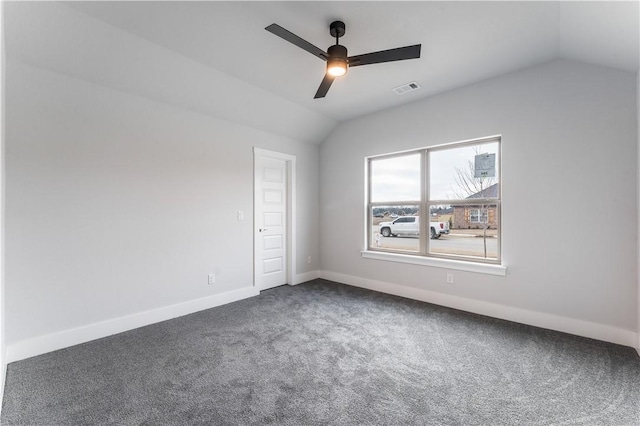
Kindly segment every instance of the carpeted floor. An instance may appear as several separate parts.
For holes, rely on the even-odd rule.
[[[285,286],[263,292],[260,296],[15,363],[9,364],[2,416],[2,425],[234,425],[257,424],[305,425],[640,425],[640,357],[630,348],[480,316],[320,280],[293,287]]]

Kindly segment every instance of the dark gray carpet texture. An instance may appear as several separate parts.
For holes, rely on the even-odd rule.
[[[631,348],[491,318],[321,280],[315,280],[295,287],[285,286],[263,292],[259,296],[10,364],[8,368],[1,423],[5,425],[478,425],[640,425],[640,356]]]

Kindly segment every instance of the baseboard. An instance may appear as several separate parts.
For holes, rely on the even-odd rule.
[[[638,336],[636,332],[601,324],[512,307],[415,288],[327,271],[321,271],[320,278],[349,285],[435,304],[465,311],[543,328],[567,333],[637,348],[638,343]]]
[[[320,271],[316,270],[314,271],[310,271],[305,273],[297,274],[294,279],[293,283],[290,285],[295,285],[316,279],[320,278]]]
[[[7,346],[6,359],[7,363],[13,362],[112,335],[144,326],[167,320],[259,295],[259,293],[253,286],[241,289],[227,292],[198,299],[108,320],[72,329],[24,340]]]

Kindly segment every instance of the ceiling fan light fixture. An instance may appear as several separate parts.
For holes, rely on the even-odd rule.
[[[327,73],[332,76],[337,77],[343,76],[347,73],[348,65],[346,59],[337,57],[339,58],[332,58],[328,59],[327,64]]]
[[[328,48],[327,70],[327,74],[336,77],[344,76],[347,72],[348,68],[347,49],[343,45],[336,44]]]

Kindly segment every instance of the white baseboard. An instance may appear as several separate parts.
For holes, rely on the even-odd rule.
[[[320,271],[316,270],[314,271],[310,271],[305,273],[297,274],[294,279],[293,283],[290,285],[295,285],[316,279],[320,278]]]
[[[144,326],[190,314],[255,296],[260,294],[253,286],[241,289],[227,292],[198,299],[168,306],[108,320],[21,341],[7,346],[6,361],[9,363],[105,337]]]
[[[557,331],[637,348],[638,342],[638,333],[633,331],[596,323],[559,316],[551,314],[517,308],[451,295],[374,280],[327,271],[320,271],[320,277],[324,279],[371,290],[435,304],[474,313]]]

